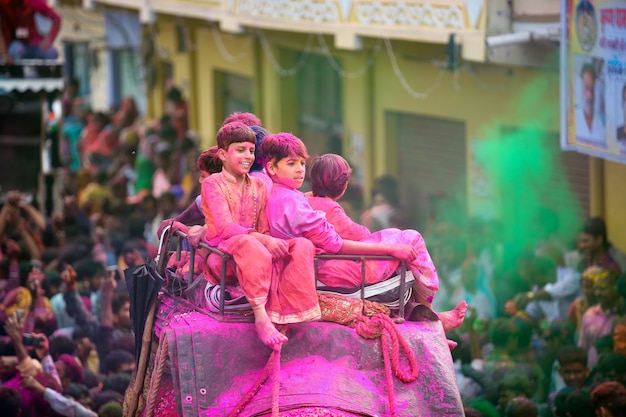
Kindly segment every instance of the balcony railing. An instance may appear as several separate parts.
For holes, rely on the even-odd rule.
[[[239,33],[246,28],[251,28],[295,32],[314,32],[332,35],[345,41],[337,47],[358,48],[359,41],[350,42],[345,39],[365,37],[399,39],[411,41],[446,43],[451,32],[455,33],[459,42],[463,43],[468,39],[484,41],[485,25],[485,0],[416,0],[394,1],[352,0],[83,0],[86,7],[92,7],[95,3],[138,10],[143,21],[150,21],[157,14],[173,15],[219,22],[222,30]]]

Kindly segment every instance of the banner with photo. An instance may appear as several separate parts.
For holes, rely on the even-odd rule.
[[[563,0],[562,7],[561,78],[561,120],[561,144],[563,149],[575,150],[605,159],[626,163],[626,0]]]

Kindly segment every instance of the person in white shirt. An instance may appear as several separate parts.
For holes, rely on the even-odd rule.
[[[519,309],[524,308],[531,318],[537,321],[544,319],[549,323],[558,320],[566,320],[570,305],[580,293],[580,273],[575,269],[555,265],[550,259],[543,257],[536,257],[530,261],[530,269],[529,273],[533,275],[534,283],[532,291],[520,294],[515,297],[515,302]]]

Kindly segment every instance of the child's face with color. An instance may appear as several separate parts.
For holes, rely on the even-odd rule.
[[[248,173],[255,159],[255,144],[250,142],[236,142],[230,144],[227,149],[219,149],[219,156],[223,163],[223,166],[225,170],[235,177],[244,175]]]
[[[278,161],[274,160],[267,165],[268,172],[272,178],[273,182],[284,185],[285,186],[294,189],[300,188],[304,182],[306,170],[306,163],[305,158],[292,154]]]

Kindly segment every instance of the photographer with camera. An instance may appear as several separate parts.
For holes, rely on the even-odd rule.
[[[3,383],[3,386],[14,388],[19,391],[22,397],[22,416],[43,416],[53,416],[50,407],[42,394],[25,389],[27,385],[36,381],[43,386],[57,391],[61,389],[54,364],[48,353],[48,342],[44,335],[32,335],[24,337],[22,323],[14,314],[7,318],[4,327],[5,331],[11,340],[17,357],[17,372],[14,377]],[[24,343],[25,339],[28,345],[36,345],[27,347]],[[29,355],[29,350],[32,355],[39,359],[35,359]]]

